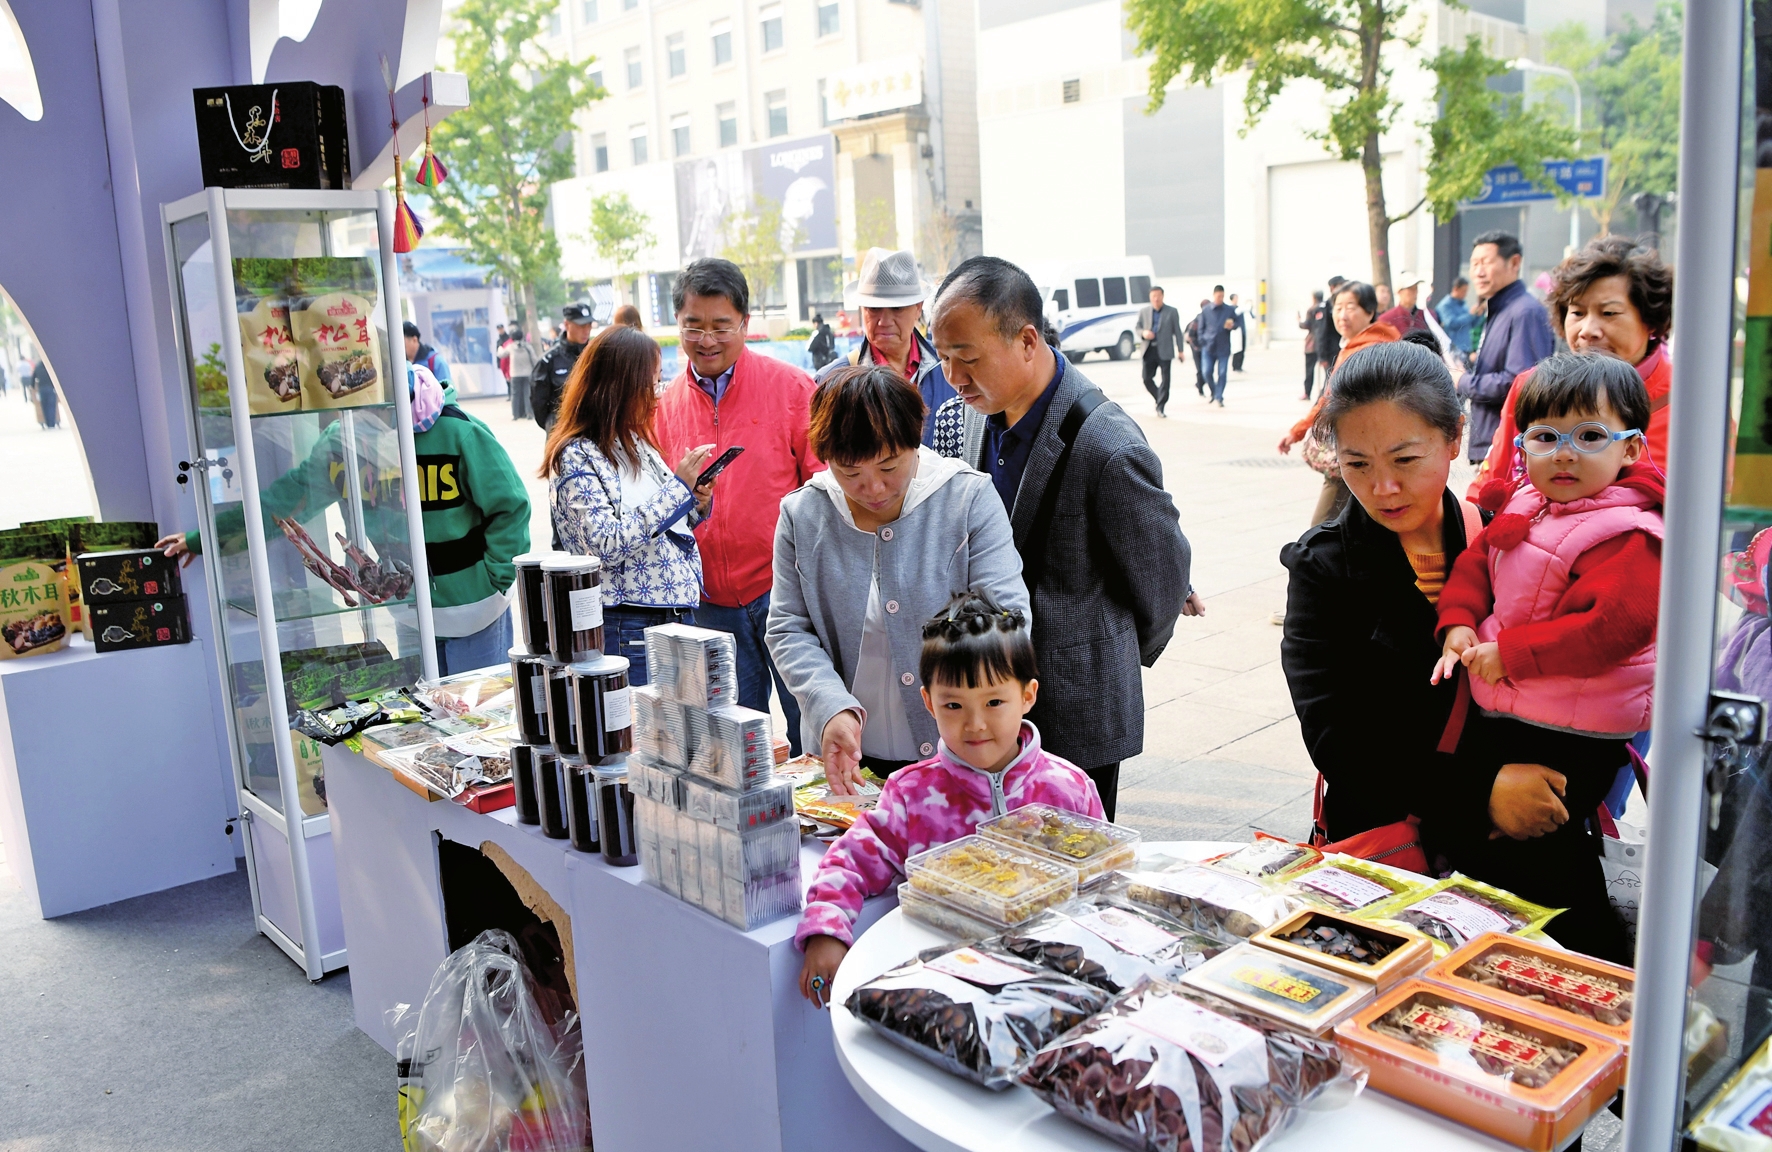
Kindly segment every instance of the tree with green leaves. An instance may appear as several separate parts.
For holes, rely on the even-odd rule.
[[[524,330],[539,344],[537,284],[559,279],[560,245],[546,218],[551,185],[574,174],[571,140],[574,116],[606,93],[589,79],[591,60],[575,63],[553,57],[540,42],[541,27],[557,6],[557,0],[464,0],[450,15],[456,69],[467,75],[472,104],[437,126],[436,147],[450,169],[448,179],[431,191],[437,229],[463,244],[473,262],[492,268],[508,282],[521,307]]]
[[[1621,203],[1643,191],[1669,197],[1677,185],[1683,10],[1678,3],[1663,2],[1646,28],[1626,14],[1623,28],[1603,40],[1594,38],[1583,24],[1571,23],[1556,28],[1547,37],[1547,57],[1552,63],[1572,70],[1581,86],[1583,101],[1582,147],[1586,150],[1603,150],[1609,158],[1607,186],[1602,195],[1586,202],[1604,235]],[[1567,91],[1566,80],[1547,80],[1539,82],[1549,91],[1554,85]]]
[[[788,255],[797,247],[801,237],[800,229],[784,226],[781,201],[761,195],[753,201],[748,212],[727,217],[724,228],[722,257],[737,265],[745,275],[750,288],[753,310],[762,311],[771,289],[776,286]]]
[[[1486,55],[1473,36],[1462,50],[1445,48],[1423,63],[1436,74],[1439,113],[1421,124],[1430,130],[1433,148],[1428,194],[1408,209],[1393,213],[1384,192],[1380,138],[1396,126],[1405,106],[1392,90],[1393,62],[1420,49],[1419,29],[1425,4],[1401,0],[1127,0],[1127,22],[1141,54],[1150,54],[1148,112],[1163,105],[1166,86],[1178,77],[1188,84],[1212,84],[1246,72],[1244,133],[1259,123],[1283,89],[1297,81],[1316,82],[1326,93],[1327,123],[1310,134],[1341,160],[1359,163],[1363,171],[1373,283],[1390,283],[1389,229],[1429,203],[1439,218],[1449,218],[1458,200],[1476,194],[1489,167],[1511,162],[1536,183],[1548,185],[1542,163],[1571,156],[1575,136],[1542,112],[1524,109],[1521,97],[1494,91],[1486,81],[1507,68]]]
[[[591,204],[589,237],[597,254],[611,265],[614,279],[618,285],[625,283],[625,271],[636,262],[641,251],[653,242],[650,226],[650,217],[633,203],[626,192],[611,192],[594,197]]]

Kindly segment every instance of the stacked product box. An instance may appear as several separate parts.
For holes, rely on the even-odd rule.
[[[737,706],[735,652],[729,633],[675,624],[647,629],[646,638],[651,685],[633,690],[635,753],[630,769],[641,864],[648,879],[658,887],[746,931],[800,909],[799,830],[793,815],[793,782],[774,777],[774,745],[769,715]]]
[[[191,636],[187,604],[182,588],[178,562],[151,548],[82,553],[75,558],[85,611],[90,615],[94,647],[102,652],[190,642]]]

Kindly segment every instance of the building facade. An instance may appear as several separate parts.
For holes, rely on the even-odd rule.
[[[753,285],[753,312],[784,328],[842,307],[843,284],[855,277],[857,254],[874,244],[915,249],[931,276],[978,247],[979,211],[973,0],[563,0],[549,27],[549,48],[575,60],[588,60],[607,95],[579,117],[573,132],[578,175],[553,187],[552,212],[568,280],[609,282],[653,323],[670,324],[669,294],[676,272],[691,259],[753,251],[778,222],[782,268],[769,285]],[[649,217],[647,242],[631,265],[617,269],[599,253],[589,231],[593,200],[622,192]]]

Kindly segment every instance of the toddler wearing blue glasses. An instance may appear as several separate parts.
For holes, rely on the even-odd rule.
[[[1651,722],[1664,483],[1660,470],[1641,456],[1650,403],[1641,378],[1628,363],[1601,355],[1559,354],[1544,361],[1516,386],[1515,407],[1527,480],[1455,562],[1437,607],[1444,654],[1431,675],[1435,682],[1467,671],[1470,700],[1477,705],[1457,743],[1459,770],[1491,783],[1504,773],[1550,769],[1544,775],[1559,798],[1533,824],[1472,828],[1446,838],[1451,865],[1541,903],[1569,909],[1546,930],[1570,948],[1629,963],[1624,935],[1610,907],[1588,821],[1628,757],[1626,742]]]

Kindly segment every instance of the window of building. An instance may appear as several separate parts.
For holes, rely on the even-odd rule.
[[[681,158],[690,154],[690,117],[686,114],[677,114],[670,120],[670,128],[672,143],[672,152],[674,157]]]
[[[839,4],[834,0],[828,2],[820,2],[817,7],[817,19],[818,35],[822,37],[836,35],[840,30]]]
[[[827,126],[832,123],[826,79],[821,78],[817,82],[817,96],[819,111],[819,122],[821,126]]]
[[[644,165],[649,161],[647,131],[644,124],[630,127],[630,143],[632,160],[635,165]]]
[[[591,147],[594,171],[600,173],[609,171],[609,154],[607,137],[606,133],[596,133],[591,138]]]
[[[778,89],[764,94],[767,116],[768,134],[771,138],[788,135],[787,91]]]
[[[599,18],[598,7],[598,0],[582,0],[581,5],[582,21],[586,24],[592,24],[597,22]]]
[[[1142,276],[1134,276],[1129,278],[1129,289],[1132,299],[1142,301],[1147,300],[1152,287],[1150,277]]]
[[[593,90],[602,90],[604,87],[603,73],[599,70],[588,73],[588,80]]]
[[[1082,308],[1100,307],[1101,303],[1101,294],[1099,280],[1092,278],[1087,279],[1078,279],[1074,282],[1077,307]]]
[[[731,147],[738,143],[738,132],[735,103],[727,102],[717,105],[716,114],[720,147]]]
[[[563,29],[563,13],[557,8],[548,15],[548,31],[551,36],[561,36]]]
[[[623,0],[622,6],[624,11],[630,11],[639,8],[639,0]]]
[[[624,53],[627,87],[632,90],[641,87],[643,78],[642,71],[641,49],[637,47],[629,47]]]
[[[783,46],[783,23],[781,6],[777,4],[764,7],[760,11],[762,52],[767,53],[780,50]]]
[[[729,20],[719,20],[712,24],[712,39],[713,63],[715,67],[730,64],[732,60],[732,35]]]
[[[1105,304],[1109,306],[1118,306],[1127,304],[1127,285],[1124,277],[1110,277],[1102,279],[1103,297]]]
[[[1063,82],[1062,96],[1063,102],[1067,104],[1080,102],[1080,79],[1068,79]]]
[[[673,78],[684,76],[687,70],[686,59],[685,37],[683,33],[674,33],[666,36],[666,46],[668,70],[669,76]]]

